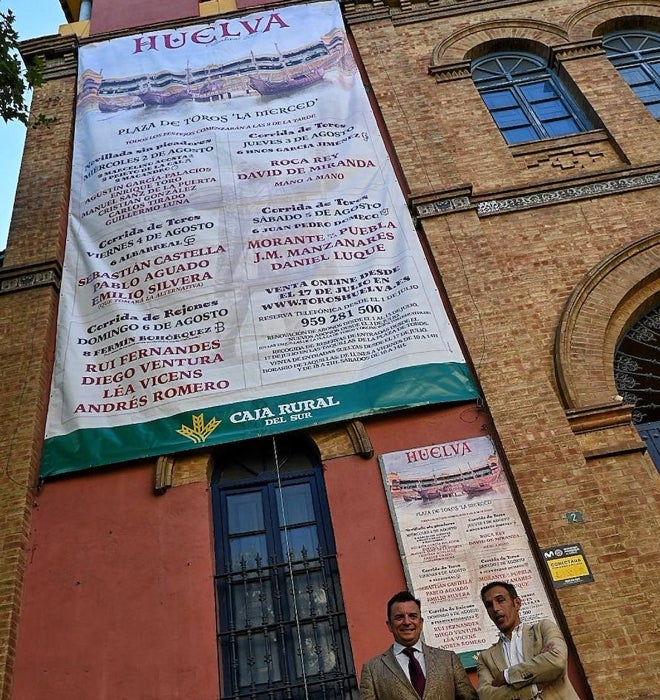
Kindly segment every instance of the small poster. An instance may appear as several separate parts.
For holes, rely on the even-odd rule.
[[[478,652],[497,641],[497,629],[488,616],[480,598],[481,587],[494,580],[512,582],[522,600],[521,618],[526,622],[553,617],[533,555],[497,452],[489,437],[477,437],[385,454],[380,457],[381,470],[409,588],[421,600],[425,643],[454,650],[466,667],[475,667]]]

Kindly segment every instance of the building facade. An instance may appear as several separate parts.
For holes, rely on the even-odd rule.
[[[660,4],[653,2],[355,2],[341,5],[351,45],[429,261],[479,391],[478,399],[385,412],[280,435],[276,450],[269,438],[137,459],[43,480],[39,473],[55,348],[58,300],[68,223],[79,50],[91,41],[245,14],[260,6],[209,1],[123,3],[95,0],[87,21],[88,3],[64,2],[69,23],[51,36],[23,43],[24,59],[45,58],[45,83],[34,92],[32,111],[55,118],[49,127],[29,130],[0,284],[0,338],[5,393],[0,434],[6,458],[2,478],[2,603],[0,619],[2,697],[17,700],[48,698],[355,698],[361,663],[390,644],[383,613],[388,597],[409,584],[382,456],[489,437],[497,452],[550,605],[569,642],[573,683],[585,700],[637,700],[658,697],[658,509],[657,414],[652,395],[657,368],[660,235],[655,215],[660,177]],[[592,581],[556,587],[541,553],[576,542],[586,556]],[[276,499],[290,493],[295,535],[307,554],[287,561]],[[260,555],[251,568],[231,555],[241,538],[251,538]],[[646,359],[621,343],[639,337],[649,349]],[[271,615],[293,601],[288,621]]]

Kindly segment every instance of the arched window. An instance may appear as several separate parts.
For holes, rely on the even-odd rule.
[[[629,328],[617,346],[615,357],[615,380],[618,391],[625,403],[634,405],[632,419],[640,435],[647,444],[649,454],[660,472],[660,307],[651,311]]]
[[[607,56],[620,74],[656,119],[660,118],[660,33],[637,30],[613,32],[603,36],[603,46]]]
[[[219,649],[223,674],[223,698],[309,698],[315,700],[346,700],[359,697],[348,636],[320,460],[314,444],[304,438],[283,435],[230,446],[217,454],[212,486],[215,535]]]
[[[472,62],[471,70],[473,80],[492,116],[508,144],[514,144],[568,135],[591,129],[592,125],[568,94],[557,75],[549,69],[547,63],[538,56],[519,52],[499,52],[489,54]]]

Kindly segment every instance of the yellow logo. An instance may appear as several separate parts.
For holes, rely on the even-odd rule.
[[[222,422],[214,417],[208,423],[204,423],[204,414],[192,415],[192,428],[186,425],[182,425],[176,432],[196,443],[203,443]]]

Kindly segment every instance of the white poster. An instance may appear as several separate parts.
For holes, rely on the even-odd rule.
[[[489,437],[478,437],[381,455],[380,463],[391,512],[409,585],[422,603],[425,641],[429,644],[454,650],[467,667],[476,665],[476,654],[496,641],[497,629],[488,616],[480,598],[481,587],[494,580],[512,583],[523,601],[521,619],[530,621],[553,616],[522,524],[497,453]]]

